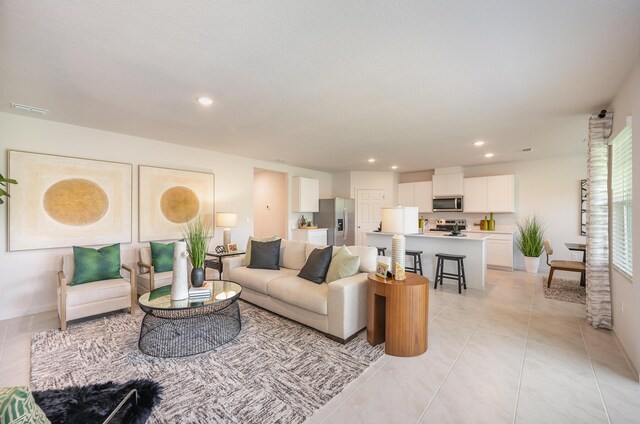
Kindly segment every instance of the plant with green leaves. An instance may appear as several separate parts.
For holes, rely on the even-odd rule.
[[[518,230],[516,236],[516,244],[518,248],[525,257],[540,257],[544,248],[544,227],[538,218],[534,215],[526,218],[522,221],[518,223]]]
[[[186,226],[183,230],[183,236],[187,246],[187,253],[194,268],[203,268],[207,251],[212,236],[210,221],[203,224],[203,220],[197,217],[186,224]]]
[[[8,184],[17,184],[17,180],[5,178],[1,173],[0,175],[0,204],[4,204],[4,200],[3,197],[10,197],[9,193],[6,191],[7,185]]]

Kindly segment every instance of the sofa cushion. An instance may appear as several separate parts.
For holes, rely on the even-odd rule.
[[[173,263],[174,251],[175,243],[167,243],[167,244],[155,242],[150,242],[151,256],[151,263],[154,267],[154,271],[159,273],[173,270]]]
[[[96,302],[123,297],[131,297],[131,288],[130,284],[126,279],[120,279],[113,279],[68,286],[66,289],[67,297],[67,307],[72,306],[83,305]]]
[[[254,240],[264,242],[268,241],[272,241],[280,239],[280,237],[274,235],[274,236],[264,238],[260,239],[257,239],[251,236],[248,239],[244,257],[243,256],[242,266],[247,266],[250,264],[251,256],[251,242]]]
[[[356,255],[352,255],[348,248],[346,246],[342,246],[337,253],[332,259],[325,279],[327,283],[354,275],[358,272],[360,264],[360,257]]]
[[[326,248],[320,249],[315,249],[309,256],[305,264],[298,275],[300,277],[309,281],[319,284],[324,282],[332,257],[333,246],[327,246]]]
[[[120,271],[120,244],[118,243],[97,249],[73,246],[73,252],[75,268],[71,285],[81,284],[96,281],[121,278]]]
[[[352,254],[360,257],[360,261],[359,272],[375,272],[377,261],[377,248],[370,246],[348,246],[348,248]]]
[[[300,270],[305,265],[306,259],[306,242],[302,241],[292,240],[287,241],[282,260],[282,266],[291,269],[295,269]]]
[[[290,275],[294,275],[299,271],[282,268],[279,270],[275,270],[253,269],[245,267],[238,267],[224,270],[225,277],[232,281],[238,282],[242,286],[268,295],[267,286],[268,282],[277,278]]]
[[[272,279],[268,284],[268,295],[289,304],[323,315],[327,315],[327,310],[328,286],[326,283],[318,284],[311,284],[309,281],[293,275]]]
[[[279,266],[280,248],[281,240],[279,239],[274,241],[260,242],[252,239],[251,246],[252,254],[248,268],[278,270]]]

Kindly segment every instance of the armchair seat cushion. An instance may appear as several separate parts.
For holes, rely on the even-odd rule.
[[[289,304],[323,315],[327,315],[328,284],[324,283],[319,284],[311,282],[295,275],[289,276],[285,276],[269,281],[268,286],[268,294],[273,297]]]
[[[121,278],[117,279],[104,280],[76,285],[67,286],[66,290],[67,298],[66,303],[67,307],[71,307],[81,305],[112,299],[127,297],[131,297],[131,284],[126,280]]]
[[[162,272],[154,273],[154,287],[157,288],[172,284],[173,271]],[[150,273],[146,273],[144,274],[138,274],[137,278],[138,284],[144,286],[148,291],[150,287]]]

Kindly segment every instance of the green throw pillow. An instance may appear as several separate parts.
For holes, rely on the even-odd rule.
[[[327,283],[355,275],[358,272],[360,264],[360,257],[356,255],[352,255],[348,248],[346,246],[342,246],[336,255],[332,259],[328,270],[325,279]]]
[[[245,251],[245,255],[242,262],[242,266],[247,266],[250,264],[251,260],[251,241],[254,240],[260,242],[264,242],[275,241],[279,239],[280,239],[280,237],[275,235],[270,237],[259,239],[257,239],[251,236],[249,237]]]
[[[19,423],[42,424],[49,424],[50,422],[42,410],[36,403],[28,387],[6,387],[0,389],[0,424]]]
[[[152,264],[154,268],[154,272],[164,272],[173,270],[174,242],[166,244],[154,242],[150,242],[151,254],[152,260]]]
[[[73,279],[71,284],[74,285],[103,280],[122,278],[120,274],[120,243],[109,246],[106,246],[99,249],[88,248],[73,246],[73,251],[75,268]]]

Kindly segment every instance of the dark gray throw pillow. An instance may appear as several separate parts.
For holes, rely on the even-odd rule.
[[[298,275],[300,277],[309,281],[319,284],[323,283],[325,279],[331,262],[332,256],[333,246],[329,246],[322,249],[317,248],[312,251],[303,267]]]
[[[247,268],[279,270],[279,262],[281,239],[265,242],[261,242],[254,240],[251,241],[251,257],[250,262]]]

